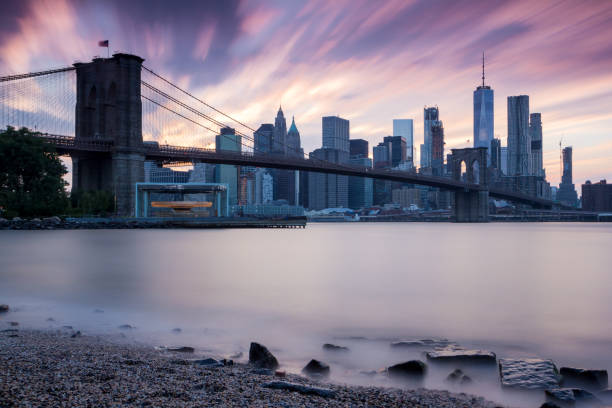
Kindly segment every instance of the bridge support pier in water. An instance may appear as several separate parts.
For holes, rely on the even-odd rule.
[[[75,140],[83,142],[92,141],[112,141],[113,148],[111,152],[73,152],[71,156],[73,161],[73,180],[72,187],[74,191],[106,190],[113,193],[116,199],[117,215],[134,216],[135,183],[144,181],[144,150],[142,136],[141,67],[143,59],[137,56],[128,54],[114,54],[112,58],[97,58],[88,63],[76,63],[77,88]]]
[[[487,149],[483,147],[477,148],[452,149],[451,164],[453,180],[462,181],[475,185],[479,189],[472,189],[461,191],[455,191],[454,196],[454,209],[453,213],[455,222],[489,222],[489,198],[487,164]]]

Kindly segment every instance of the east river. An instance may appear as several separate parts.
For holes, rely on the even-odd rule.
[[[428,223],[332,223],[308,225],[304,230],[172,230],[0,231],[0,303],[10,304],[21,327],[54,328],[70,325],[87,333],[114,333],[122,323],[136,327],[127,335],[156,344],[191,345],[206,353],[221,355],[242,352],[248,354],[248,342],[256,339],[270,348],[289,371],[297,371],[314,356],[330,362],[333,380],[364,384],[376,381],[358,372],[374,370],[418,356],[417,352],[391,350],[389,342],[404,339],[444,338],[462,345],[495,351],[499,357],[535,357],[552,359],[558,365],[612,369],[612,224],[558,223],[502,223],[474,224]],[[325,356],[320,346],[326,342],[348,346],[352,352],[339,357]],[[442,374],[432,375],[425,386],[443,388]],[[482,393],[498,400],[505,399],[491,383]]]

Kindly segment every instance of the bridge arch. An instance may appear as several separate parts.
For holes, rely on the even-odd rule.
[[[476,148],[452,149],[449,165],[451,169],[453,179],[457,181],[464,181],[470,184],[476,184],[480,186],[482,190],[474,190],[456,191],[454,194],[454,219],[458,222],[488,222],[488,180],[486,164],[487,164],[487,148],[481,147]]]

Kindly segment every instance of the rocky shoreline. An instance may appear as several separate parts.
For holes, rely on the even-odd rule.
[[[347,407],[369,406],[384,407],[499,407],[499,405],[471,395],[421,389],[409,390],[392,388],[349,386],[328,383],[321,379],[314,379],[258,367],[254,364],[237,364],[230,360],[216,360],[188,352],[156,348],[132,343],[120,336],[91,336],[68,330],[22,330],[11,328],[0,331],[0,407],[39,406],[135,406],[193,407],[202,406],[281,407]]]

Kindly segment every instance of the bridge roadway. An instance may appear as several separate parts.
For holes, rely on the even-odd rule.
[[[405,171],[359,167],[342,164],[336,164],[312,158],[308,159],[247,152],[219,151],[212,149],[153,144],[145,143],[142,148],[142,152],[147,160],[153,160],[163,162],[167,164],[191,162],[203,162],[215,164],[223,164],[315,172],[350,176],[365,177],[433,187],[453,191],[489,191],[489,196],[496,198],[529,205],[538,208],[551,208],[555,202],[520,193],[457,181],[449,178],[423,175]],[[112,152],[114,147],[111,140],[103,140],[77,141],[75,137],[45,134],[39,135],[54,146],[59,154],[69,154],[73,152]]]

